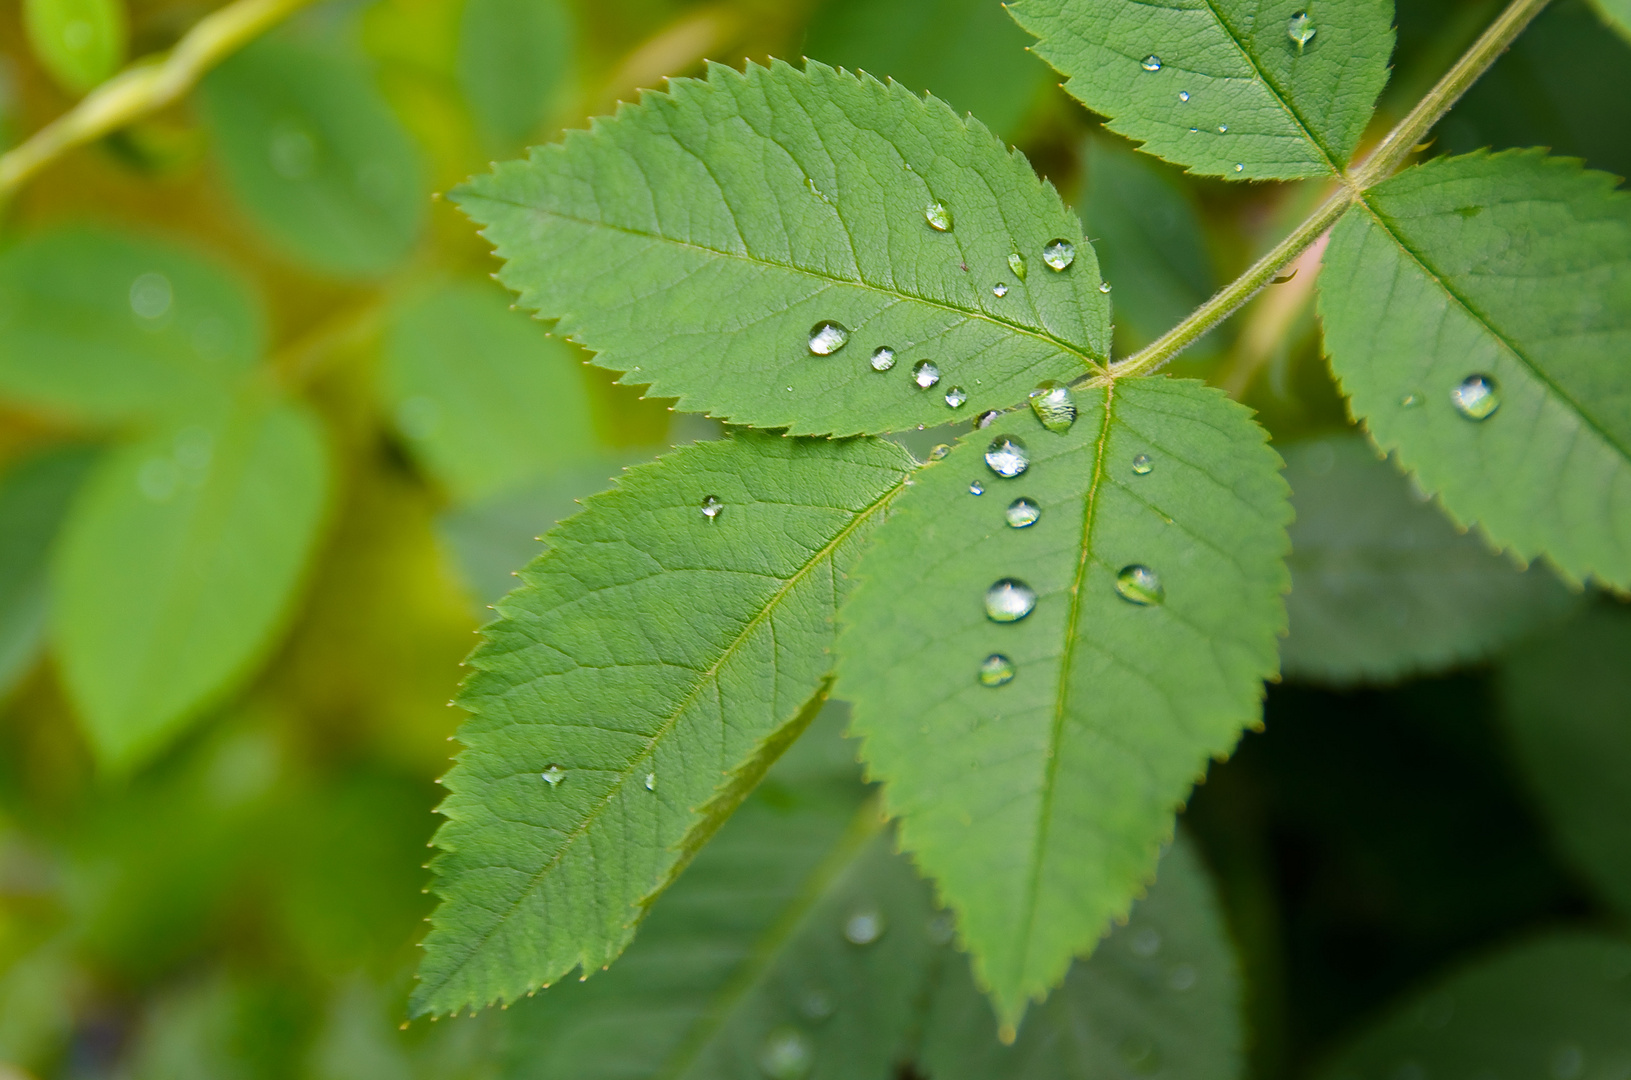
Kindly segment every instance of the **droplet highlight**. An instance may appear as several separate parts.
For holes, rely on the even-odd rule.
[[[813,1050],[809,1040],[803,1033],[792,1027],[782,1027],[774,1030],[768,1035],[759,1055],[759,1065],[762,1072],[771,1080],[803,1080],[810,1073],[813,1063]]]
[[[1156,72],[1161,70],[1163,65],[1160,58],[1154,54],[1150,54],[1141,61],[1141,67],[1148,72]]]
[[[879,372],[886,372],[892,369],[895,365],[896,354],[893,348],[886,346],[880,346],[871,354],[870,363],[872,370]]]
[[[986,614],[991,621],[1004,624],[1017,622],[1028,616],[1035,608],[1037,597],[1033,589],[1018,579],[1004,578],[991,585],[986,592],[984,600]]]
[[[1049,242],[1043,249],[1043,261],[1051,269],[1057,272],[1065,271],[1073,262],[1076,254],[1074,243],[1059,237]]]
[[[1007,259],[1008,265],[1017,278],[1023,281],[1026,277],[1028,268],[1024,257],[1019,253],[1015,252],[1010,254]]]
[[[1035,524],[1041,516],[1041,509],[1039,505],[1027,497],[1021,497],[1014,500],[1005,510],[1005,520],[1010,527],[1016,529],[1023,529]]]
[[[1146,454],[1141,453],[1134,456],[1131,467],[1134,474],[1141,476],[1148,475],[1154,470],[1154,464],[1151,458]]]
[[[1288,23],[1287,32],[1288,37],[1295,46],[1299,54],[1303,52],[1309,43],[1315,38],[1317,31],[1310,17],[1306,11],[1298,11],[1292,15]]]
[[[935,363],[929,360],[921,360],[912,367],[912,378],[917,387],[925,390],[933,387],[940,381],[941,375],[939,368]]]
[[[992,654],[981,663],[978,673],[978,680],[981,685],[987,687],[996,687],[1004,685],[1012,681],[1016,673],[1015,666],[1009,658],[1001,654]]]
[[[1500,406],[1497,384],[1493,376],[1482,374],[1472,374],[1454,388],[1451,395],[1453,406],[1466,418],[1475,421],[1482,421],[1493,415]]]
[[[705,519],[711,522],[717,519],[722,512],[724,505],[722,500],[714,495],[707,495],[701,500],[700,507],[701,512]]]
[[[1135,564],[1124,567],[1118,574],[1116,580],[1116,591],[1124,599],[1132,603],[1143,606],[1156,606],[1164,602],[1165,596],[1164,587],[1158,575],[1151,569],[1142,565]]]
[[[1029,466],[1030,461],[1027,448],[1022,441],[1015,437],[1005,435],[994,439],[983,456],[991,471],[1004,478],[1012,478],[1024,473]]]
[[[924,210],[925,219],[930,226],[939,232],[947,232],[952,230],[954,223],[953,214],[944,204],[937,201],[930,204]]]
[[[877,908],[864,908],[853,913],[846,919],[843,929],[843,937],[852,944],[863,946],[876,942],[883,934],[885,927],[883,916]]]
[[[542,779],[553,788],[563,781],[566,775],[566,771],[556,764],[549,764],[541,774]]]
[[[960,386],[952,386],[946,393],[944,399],[949,408],[958,408],[964,405],[968,399],[967,393]]]
[[[809,333],[808,344],[809,351],[814,355],[823,356],[832,355],[844,347],[849,339],[849,330],[835,321],[823,320],[812,327]]]
[[[1054,380],[1045,380],[1029,393],[1028,400],[1033,411],[1045,428],[1056,433],[1067,433],[1077,419],[1078,411],[1072,393],[1067,385]]]

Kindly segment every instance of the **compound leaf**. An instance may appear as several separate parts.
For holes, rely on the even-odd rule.
[[[1288,602],[1290,632],[1280,649],[1287,677],[1334,684],[1397,679],[1478,659],[1549,622],[1563,619],[1579,600],[1541,566],[1522,570],[1471,534],[1457,531],[1441,512],[1412,492],[1406,479],[1377,455],[1361,436],[1347,434],[1295,442],[1282,448],[1297,516],[1290,530],[1292,589]]]
[[[521,293],[521,302],[600,355],[597,361],[689,411],[706,411],[737,423],[814,434],[899,430],[1014,403],[1042,378],[1077,377],[1107,356],[1109,304],[1079,222],[1021,156],[938,101],[811,62],[803,73],[779,62],[740,73],[714,64],[706,81],[676,79],[661,93],[463,186],[454,195],[507,262],[499,279]],[[830,320],[848,330],[845,344],[820,356],[812,352],[813,327]],[[1045,266],[1042,249],[1056,238],[1074,243],[1074,261],[1059,272]],[[938,384],[920,389],[913,368],[922,359],[938,365]],[[874,370],[874,352],[893,349],[893,369]],[[946,394],[955,385],[967,401],[952,407]],[[1009,266],[1011,254],[1024,259],[1023,279]]]
[[[470,662],[475,671],[460,700],[474,715],[460,732],[467,747],[449,776],[436,866],[443,903],[433,921],[414,1005],[420,1014],[513,999],[580,966],[586,974],[610,963],[627,944],[644,909],[810,719],[809,701],[824,688],[835,605],[848,591],[845,572],[906,480],[911,460],[896,446],[879,440],[805,441],[747,434],[693,446],[628,472],[617,489],[587,500],[586,510],[548,533],[546,552],[528,566]]]
[[[1631,586],[1631,385],[1624,377],[1624,358],[1631,349],[1631,196],[1615,190],[1615,178],[1533,150],[1438,159],[1406,171],[1367,192],[1334,229],[1320,282],[1326,349],[1356,417],[1462,524],[1478,524],[1491,541],[1526,560],[1544,555],[1568,577]]]
[[[1030,413],[1005,415],[923,470],[875,539],[842,620],[838,693],[854,705],[854,731],[865,737],[863,755],[902,823],[902,839],[959,917],[960,932],[1003,1023],[1016,1025],[1028,999],[1041,996],[1062,977],[1072,955],[1088,951],[1154,870],[1158,847],[1171,836],[1174,813],[1211,757],[1229,752],[1243,727],[1258,720],[1262,679],[1276,671],[1276,635],[1283,631],[1287,502],[1278,459],[1243,409],[1198,383],[1166,378],[1123,380],[1079,393],[1080,416],[1066,435],[1042,430]],[[988,619],[988,588],[1012,577],[1035,594],[1034,611],[1014,623]],[[1028,444],[1031,465],[1014,480],[993,475],[980,456],[1003,437]],[[1028,498],[1041,517],[1024,529],[1005,524],[1012,500]],[[1002,658],[1017,672],[1001,683]],[[1009,590],[997,612],[1024,594]]]
[[[1064,87],[1089,108],[1109,118],[1109,128],[1143,144],[1144,150],[1198,173],[1237,179],[1285,179],[1339,174],[1347,166],[1386,79],[1394,40],[1390,0],[1343,0],[1321,4],[1300,0],[1175,0],[1159,4],[1130,0],[1022,0],[1010,9],[1019,24],[1041,40],[1032,49],[1069,78]]]

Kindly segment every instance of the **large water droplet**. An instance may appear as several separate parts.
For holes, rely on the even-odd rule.
[[[1036,416],[1048,430],[1058,433],[1068,432],[1077,418],[1078,411],[1072,394],[1068,386],[1054,380],[1045,380],[1029,393],[1028,400]]]
[[[1150,54],[1141,61],[1141,66],[1145,71],[1154,72],[1161,70],[1162,66],[1162,62],[1160,58],[1154,54]]]
[[[780,1027],[768,1035],[759,1055],[759,1065],[764,1074],[772,1080],[801,1080],[809,1074],[813,1063],[813,1051],[809,1039],[802,1033],[793,1027]]]
[[[984,486],[977,480],[970,482],[969,489],[970,494],[974,496],[980,496],[984,494]]]
[[[1026,497],[1020,497],[1012,502],[1005,510],[1005,518],[1009,526],[1016,529],[1026,528],[1036,523],[1041,515],[1041,510],[1038,504]]]
[[[870,365],[875,372],[886,372],[892,369],[895,364],[895,350],[887,346],[879,346],[872,354],[870,358]]]
[[[998,410],[988,410],[978,414],[974,419],[973,426],[976,431],[990,426],[1000,414]]]
[[[992,654],[981,663],[978,673],[978,680],[982,686],[995,687],[1004,685],[1013,680],[1017,671],[1012,661],[1002,654]]]
[[[945,401],[948,406],[952,408],[958,408],[965,404],[968,399],[967,393],[960,386],[953,386],[945,393]]]
[[[1075,256],[1075,247],[1073,243],[1060,237],[1049,242],[1043,249],[1043,260],[1048,267],[1055,271],[1062,271],[1066,269],[1073,263]]]
[[[921,389],[930,389],[940,381],[941,375],[939,368],[932,360],[921,360],[912,367],[912,377],[915,384]]]
[[[1004,282],[998,282],[993,286],[992,291],[993,295],[998,298],[1002,298],[1006,296],[1009,290],[1008,285]]]
[[[707,495],[701,501],[700,506],[701,512],[706,519],[711,522],[718,518],[722,512],[724,504],[720,498],[714,495]]]
[[[1491,375],[1473,374],[1464,379],[1452,392],[1452,403],[1463,416],[1474,421],[1482,421],[1494,414],[1500,406],[1497,383]]]
[[[930,204],[926,207],[924,212],[926,220],[931,227],[938,231],[945,232],[950,231],[953,227],[953,216],[950,210],[943,204],[937,201]]]
[[[988,467],[999,476],[1010,478],[1017,476],[1025,472],[1029,465],[1028,450],[1019,438],[1004,435],[992,440],[984,456]]]
[[[558,785],[563,780],[566,775],[566,771],[556,764],[549,764],[541,774],[542,779],[549,784],[552,788]]]
[[[812,327],[809,334],[808,347],[812,354],[826,356],[837,352],[845,346],[849,338],[849,331],[839,323],[828,320],[823,320]]]
[[[1296,47],[1300,54],[1315,37],[1317,32],[1310,17],[1306,11],[1298,11],[1292,15],[1288,23],[1287,34]]]
[[[991,622],[1010,623],[1022,620],[1034,610],[1037,598],[1035,592],[1025,583],[1017,579],[1004,578],[991,585],[986,592],[984,600],[986,612]]]
[[[1015,252],[1010,254],[1007,258],[1007,262],[1015,276],[1021,280],[1025,280],[1027,273],[1027,265],[1023,256],[1019,253]]]
[[[1132,460],[1132,470],[1134,474],[1142,476],[1150,474],[1153,470],[1154,466],[1152,459],[1146,454],[1141,453],[1134,456]]]
[[[872,944],[882,936],[885,928],[885,923],[881,912],[875,906],[854,911],[844,922],[843,933],[846,940],[853,944],[862,946]]]
[[[1122,598],[1132,603],[1144,606],[1153,606],[1161,604],[1165,598],[1164,587],[1158,575],[1150,568],[1136,564],[1124,567],[1116,577],[1116,590]]]

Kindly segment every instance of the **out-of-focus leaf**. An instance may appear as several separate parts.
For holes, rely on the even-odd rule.
[[[23,0],[22,9],[24,26],[31,50],[44,68],[62,86],[71,92],[83,93],[113,74],[124,59],[128,35],[127,17],[122,0]]]
[[[1554,633],[1529,641],[1509,653],[1501,667],[1502,713],[1515,750],[1515,763],[1551,820],[1563,849],[1628,919],[1631,914],[1631,758],[1631,613],[1619,606],[1606,604],[1589,610]]]
[[[224,267],[170,244],[105,230],[71,227],[34,234],[0,252],[0,394],[28,406],[91,421],[123,420],[198,408],[222,397],[265,348],[263,316],[236,275]]]
[[[129,1073],[133,1080],[261,1080],[298,1076],[305,1006],[291,991],[259,979],[216,971],[170,987],[150,997],[129,1055]]]
[[[529,317],[510,310],[501,290],[466,282],[408,294],[394,307],[386,337],[385,364],[388,397],[397,425],[416,453],[459,502],[477,500],[560,469],[581,464],[600,453],[590,419],[580,355]]]
[[[0,698],[4,698],[34,660],[46,628],[48,605],[48,555],[71,500],[96,454],[92,447],[72,446],[45,452],[12,467],[0,480],[0,606]]]
[[[422,164],[413,143],[357,61],[346,54],[289,39],[265,39],[247,46],[204,77],[199,100],[230,188],[268,238],[279,250],[319,271],[345,276],[373,276],[393,268],[408,254],[419,234],[427,203]]]
[[[1621,1076],[1631,1065],[1631,943],[1603,935],[1571,932],[1552,934],[1506,950],[1468,966],[1411,999],[1337,1055],[1317,1074],[1323,1080],[1398,1080],[1402,1077],[1498,1077],[1605,1078]]]
[[[357,976],[338,982],[322,1026],[312,1044],[305,1080],[495,1080],[507,1015],[494,1011],[456,1023],[420,1024],[407,1031],[399,1031],[400,1007],[398,996]]]
[[[80,493],[60,541],[53,594],[55,643],[65,683],[102,765],[117,770],[135,767],[249,672],[271,645],[291,607],[321,522],[329,488],[327,448],[315,417],[301,405],[270,403],[247,393],[228,411],[208,422],[170,428],[107,456]]]
[[[897,81],[914,91],[932,93],[960,111],[969,112],[1003,138],[1012,139],[1040,90],[1051,80],[1047,68],[1026,53],[1027,38],[1005,14],[1000,4],[983,0],[837,0],[818,9],[802,51],[813,59]]]
[[[560,0],[466,0],[460,21],[457,66],[459,83],[479,125],[492,142],[511,151],[539,129],[558,89],[569,73],[573,54],[575,30],[571,13]]]
[[[1591,0],[1592,4],[1607,22],[1631,42],[1631,0]]]
[[[27,1068],[45,1065],[58,1056],[73,1027],[76,992],[82,977],[75,969],[70,950],[60,941],[46,942],[0,970],[0,1079],[9,1080],[4,1071],[9,1064]]]
[[[1401,678],[1475,660],[1551,621],[1563,619],[1579,600],[1541,565],[1522,570],[1490,549],[1477,534],[1458,532],[1436,507],[1413,494],[1406,478],[1381,460],[1361,435],[1339,435],[1301,441],[1282,447],[1297,516],[1290,529],[1292,589],[1288,603],[1290,631],[1280,650],[1286,676],[1336,684]]]

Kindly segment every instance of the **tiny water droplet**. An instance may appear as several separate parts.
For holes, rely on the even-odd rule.
[[[1220,124],[1217,129],[1219,134],[1226,134],[1228,131],[1228,124]]]
[[[1009,526],[1016,529],[1026,528],[1036,523],[1041,515],[1041,510],[1038,504],[1026,497],[1021,497],[1014,500],[1005,510],[1005,518]]]
[[[1024,257],[1019,253],[1015,252],[1010,254],[1007,258],[1008,265],[1017,278],[1023,281],[1026,277],[1028,268]]]
[[[1180,101],[1186,103],[1190,101],[1191,96],[1188,91],[1180,91],[1178,95]]]
[[[700,507],[702,515],[710,522],[716,520],[723,511],[723,501],[715,495],[707,495],[701,500]]]
[[[1173,969],[1168,980],[1169,987],[1175,991],[1182,992],[1193,988],[1198,980],[1198,973],[1192,965],[1186,964],[1180,964]]]
[[[932,944],[943,946],[952,942],[955,930],[955,921],[950,913],[942,912],[933,917],[927,925],[927,937]]]
[[[950,210],[940,202],[933,202],[926,207],[924,213],[928,224],[937,231],[946,232],[953,228],[953,216]]]
[[[1141,62],[1141,66],[1145,71],[1154,72],[1161,70],[1162,66],[1162,62],[1158,56],[1152,54],[1145,57]]]
[[[656,787],[656,777],[654,771],[646,775],[644,783],[647,790],[655,792]]]
[[[997,410],[987,410],[977,415],[974,420],[973,426],[975,430],[983,429],[990,426],[1000,414]]]
[[[872,354],[870,360],[871,368],[877,372],[886,372],[892,369],[895,364],[895,350],[887,346],[879,346]]]
[[[846,919],[843,929],[843,937],[852,944],[865,946],[874,943],[882,936],[885,928],[883,916],[877,908],[864,908],[853,913]]]
[[[1100,292],[1104,294],[1109,294],[1112,290],[1112,285],[1107,281],[1102,281],[1098,287]]]
[[[970,482],[969,489],[970,494],[974,496],[980,496],[984,494],[984,486],[977,480]]]
[[[1118,574],[1116,581],[1116,590],[1121,597],[1129,602],[1143,606],[1153,606],[1161,604],[1165,598],[1164,587],[1158,575],[1150,568],[1136,564],[1124,567]]]
[[[764,1074],[772,1080],[801,1080],[809,1074],[813,1063],[813,1052],[809,1039],[802,1033],[793,1027],[779,1027],[768,1035],[759,1055],[759,1065]]]
[[[1452,403],[1463,416],[1474,421],[1482,421],[1494,414],[1500,406],[1497,384],[1492,376],[1481,374],[1473,374],[1464,379],[1452,392]]]
[[[1411,409],[1419,406],[1422,402],[1422,398],[1417,393],[1408,393],[1401,398],[1399,403],[1401,408]]]
[[[800,1000],[799,1010],[809,1021],[820,1022],[828,1019],[835,1013],[835,1005],[830,995],[823,990],[812,988],[806,992]]]
[[[1073,243],[1060,237],[1049,242],[1043,249],[1043,259],[1045,264],[1054,271],[1062,271],[1066,269],[1073,263],[1075,256],[1075,247]]]
[[[1072,394],[1068,386],[1054,380],[1045,380],[1029,393],[1028,399],[1033,411],[1044,427],[1053,432],[1060,433],[1068,432],[1077,419],[1078,411]]]
[[[936,444],[929,452],[928,457],[929,461],[938,461],[944,459],[951,451],[951,447],[947,444]]]
[[[139,317],[150,322],[160,319],[171,310],[174,295],[171,283],[165,275],[157,272],[147,272],[135,278],[128,291],[128,300],[131,310]]]
[[[565,770],[555,764],[550,764],[541,774],[542,779],[549,784],[552,788],[558,785],[564,778],[566,774]]]
[[[1289,38],[1296,46],[1299,53],[1303,52],[1306,47],[1315,37],[1317,32],[1307,11],[1298,11],[1292,15],[1288,23],[1287,33]]]
[[[991,585],[986,592],[984,600],[987,616],[991,621],[999,623],[1012,623],[1022,620],[1034,610],[1037,598],[1035,592],[1025,582],[1011,578],[1004,578]]]
[[[839,323],[828,320],[823,320],[812,327],[809,333],[808,344],[809,351],[814,355],[827,356],[837,352],[845,346],[849,338],[849,331]]]
[[[1243,172],[1245,167],[1243,163],[1236,163],[1233,170],[1237,173]]]
[[[952,408],[958,408],[965,404],[968,398],[967,394],[960,386],[953,386],[945,393],[945,401],[948,406]]]
[[[1129,942],[1129,947],[1132,952],[1139,957],[1148,958],[1155,956],[1159,951],[1162,943],[1161,935],[1154,928],[1144,928],[1131,935]]]
[[[981,663],[978,673],[978,680],[982,686],[995,687],[1004,685],[1013,680],[1016,670],[1012,661],[1002,654],[992,654]]]
[[[1025,472],[1029,465],[1028,450],[1019,438],[1003,435],[993,440],[985,453],[984,458],[991,471],[1002,477],[1009,478],[1015,477]]]
[[[1132,460],[1132,470],[1134,474],[1142,476],[1150,474],[1153,470],[1154,466],[1152,459],[1146,454],[1139,453]]]
[[[1552,1054],[1549,1071],[1552,1080],[1575,1080],[1583,1074],[1585,1065],[1584,1056],[1580,1046],[1570,1043],[1566,1043],[1557,1047]]]
[[[998,298],[1002,298],[1006,296],[1009,290],[1008,285],[1004,282],[998,282],[993,286],[992,291],[993,295]]]
[[[930,389],[940,381],[941,375],[939,368],[935,363],[929,360],[921,360],[912,367],[912,377],[915,384],[921,389]]]

